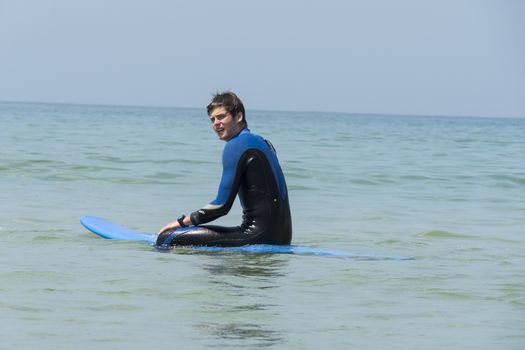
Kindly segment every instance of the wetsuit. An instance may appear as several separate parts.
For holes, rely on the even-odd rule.
[[[192,226],[164,232],[157,238],[157,247],[168,248],[174,245],[240,246],[250,244],[276,244],[281,245],[290,244],[292,236],[292,225],[286,183],[274,149],[270,142],[257,135],[253,134],[246,128],[226,143],[222,156],[223,172],[217,196],[212,202],[191,214],[191,220]],[[230,227],[203,225],[228,213],[238,193],[243,211],[243,220],[240,226]]]

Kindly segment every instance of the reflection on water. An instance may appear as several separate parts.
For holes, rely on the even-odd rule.
[[[239,345],[268,346],[285,343],[284,335],[280,329],[275,329],[275,318],[279,318],[279,310],[283,310],[279,301],[274,297],[281,282],[286,275],[286,267],[289,257],[281,255],[269,254],[247,254],[235,252],[229,252],[220,254],[212,253],[214,259],[208,261],[201,267],[209,273],[208,288],[216,293],[216,298],[202,306],[210,316],[208,320],[199,322],[193,326],[210,334],[212,339],[227,341],[228,347],[232,347],[232,341],[239,340]],[[212,347],[223,347],[224,343],[220,342],[211,344]]]
[[[222,264],[209,264],[203,267],[206,269],[214,276],[235,276],[258,277],[260,281],[265,281],[270,284],[274,283],[273,277],[282,276],[283,274],[282,268],[288,260],[284,260],[275,254],[257,254],[232,252],[224,254],[218,261],[222,261]]]
[[[222,324],[218,323],[202,323],[194,325],[196,329],[206,331],[213,338],[218,338],[222,340],[227,340],[230,348],[233,347],[232,341],[239,340],[242,345],[246,345],[247,340],[251,344],[258,347],[266,347],[278,344],[283,344],[283,338],[281,333],[257,324],[243,323],[233,323]],[[212,347],[223,348],[226,346],[222,343],[215,343],[210,346]]]

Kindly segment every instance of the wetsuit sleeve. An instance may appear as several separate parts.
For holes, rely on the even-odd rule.
[[[240,180],[243,172],[240,160],[243,152],[234,142],[228,142],[225,147],[222,159],[223,167],[223,171],[217,195],[215,199],[207,205],[200,209],[190,214],[191,221],[193,225],[197,225],[207,223],[227,214],[231,208],[238,191],[240,184]]]

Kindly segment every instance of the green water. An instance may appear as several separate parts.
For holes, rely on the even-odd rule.
[[[78,223],[80,215],[99,215],[141,231],[155,231],[181,214],[197,209],[214,198],[221,174],[220,156],[224,144],[214,137],[204,110],[0,103],[0,331],[2,348],[144,349],[148,347],[314,349],[325,348],[402,349],[522,349],[525,344],[525,119],[499,119],[350,115],[321,113],[247,112],[251,131],[269,138],[277,149],[288,184],[294,224],[294,244],[360,253],[416,257],[410,261],[374,260],[277,254],[261,255],[232,252],[198,252],[185,248],[162,254],[143,244],[103,240],[86,232]],[[219,224],[236,225],[241,219],[239,204],[234,205],[229,216],[219,220]]]

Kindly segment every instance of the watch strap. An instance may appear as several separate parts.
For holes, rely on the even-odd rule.
[[[188,226],[184,224],[184,220],[186,217],[187,216],[183,215],[177,219],[178,224],[179,222],[180,227],[186,227]]]

